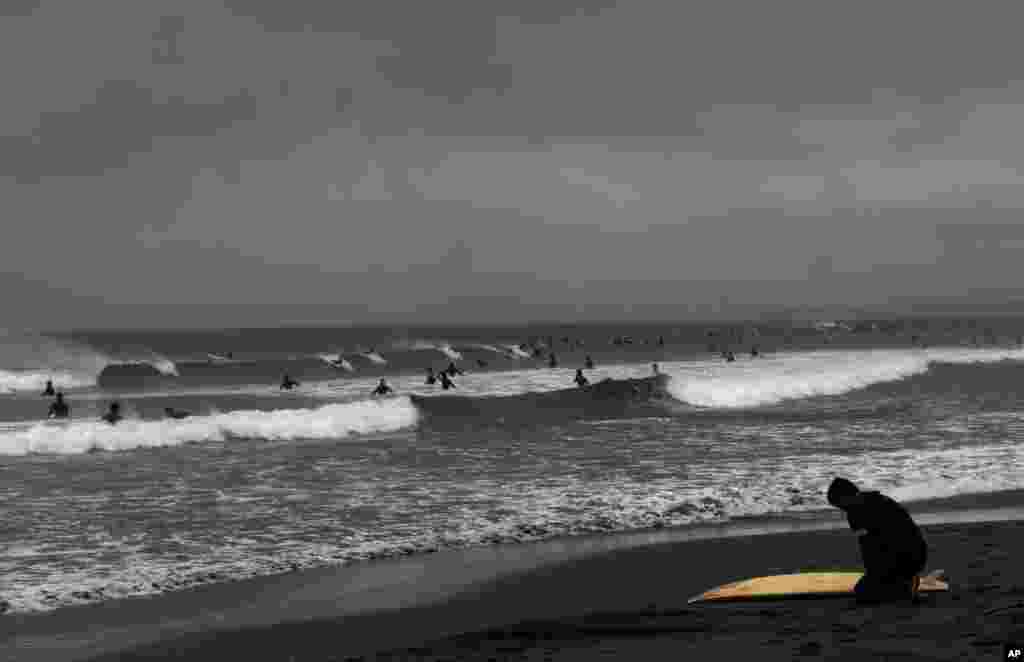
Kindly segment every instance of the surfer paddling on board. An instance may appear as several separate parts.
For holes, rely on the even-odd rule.
[[[120,405],[117,401],[110,403],[108,412],[101,417],[103,421],[107,422],[109,424],[113,425],[119,422],[123,417],[120,412]]]
[[[48,418],[68,418],[70,411],[69,407],[65,400],[62,392],[56,392],[55,401],[50,406],[48,414]]]
[[[906,509],[892,499],[875,491],[863,492],[849,480],[840,477],[833,480],[827,491],[828,502],[846,513],[850,528],[855,531],[867,531],[858,539],[865,572],[853,591],[859,603],[874,603],[913,597],[918,574],[922,571],[927,560],[927,545],[921,532]]]
[[[584,375],[582,369],[577,369],[576,374],[574,380],[577,385],[581,388],[589,385],[589,381]]]
[[[281,390],[291,390],[298,386],[299,386],[299,382],[293,379],[287,374],[285,374],[282,379],[280,387]]]
[[[381,378],[376,388],[374,389],[373,394],[375,396],[381,396],[393,393],[393,389],[387,384],[385,379]]]

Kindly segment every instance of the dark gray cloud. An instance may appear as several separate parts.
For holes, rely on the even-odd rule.
[[[72,111],[54,111],[43,113],[38,128],[29,136],[0,136],[0,176],[14,177],[18,182],[34,183],[46,176],[89,176],[101,174],[109,168],[124,167],[133,154],[152,152],[154,140],[164,137],[210,137],[235,123],[254,118],[256,99],[248,94],[236,95],[215,104],[189,104],[178,98],[156,100],[152,92],[131,81],[110,81],[98,90],[95,101]]]
[[[154,325],[178,319],[161,309],[218,311],[251,319],[260,304],[312,320],[319,302],[344,319],[580,316],[705,314],[812,303],[864,305],[896,297],[972,296],[1013,286],[1024,197],[1024,96],[1017,7],[922,2],[786,3],[556,2],[347,3],[183,0],[170,9],[146,3],[100,0],[95,3],[7,3],[19,17],[0,23],[0,61],[6,62],[0,131],[0,211],[12,240],[0,243],[0,264],[20,277],[7,286],[17,317],[52,319],[50,301],[67,313],[67,325],[106,314],[131,322],[130,306],[149,306]]]
[[[0,16],[16,17],[23,16],[29,16],[40,7],[41,0],[6,0],[0,6]]]

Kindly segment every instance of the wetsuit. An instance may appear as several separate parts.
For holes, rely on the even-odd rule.
[[[850,529],[867,531],[859,539],[865,574],[855,589],[858,599],[869,601],[893,593],[909,592],[910,580],[923,570],[927,560],[927,545],[921,532],[905,508],[892,499],[876,491],[862,492],[863,503],[846,509]]]
[[[49,410],[49,418],[67,418],[69,415],[69,407],[66,402],[62,401],[56,401],[51,404]]]

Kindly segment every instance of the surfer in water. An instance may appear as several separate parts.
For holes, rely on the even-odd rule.
[[[299,382],[293,379],[287,374],[285,374],[282,379],[280,387],[281,390],[291,390],[298,386],[299,386]]]
[[[55,396],[55,391],[54,386],[52,380],[47,379],[44,390],[41,394],[44,397],[51,397]]]
[[[652,363],[652,374],[656,376],[660,374],[660,371],[658,363]]]
[[[553,351],[549,356],[548,364],[549,368],[556,368],[558,364],[556,356]]]
[[[576,374],[574,380],[577,385],[581,388],[589,385],[589,381],[584,375],[582,369],[577,369]]]
[[[440,377],[441,385],[444,390],[447,390],[455,387],[454,382],[450,378],[448,372],[441,372]]]
[[[191,414],[187,411],[181,410],[170,407],[166,407],[164,411],[167,418],[176,419],[182,419],[187,418]]]
[[[858,603],[867,604],[914,597],[917,574],[923,570],[927,559],[927,545],[920,530],[906,509],[892,499],[875,491],[863,492],[849,480],[840,477],[833,480],[827,491],[828,502],[846,513],[850,528],[855,531],[865,530],[858,540],[865,571],[854,591]]]
[[[427,375],[425,381],[426,385],[432,385],[436,384],[438,380],[434,373],[432,369],[428,367],[426,370]]]
[[[107,422],[109,424],[113,425],[121,421],[123,417],[120,412],[120,405],[117,401],[110,403],[108,412],[101,417],[103,421]]]
[[[70,409],[64,398],[63,392],[56,392],[54,402],[51,403],[48,414],[48,418],[68,418],[70,414]]]
[[[585,356],[585,368],[589,370],[594,368],[594,363],[590,355]]]
[[[373,394],[375,396],[381,396],[393,393],[393,389],[387,384],[385,379],[381,378],[376,388],[374,389]]]

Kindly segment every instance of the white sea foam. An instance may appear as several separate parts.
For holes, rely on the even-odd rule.
[[[79,374],[70,372],[38,371],[18,371],[0,370],[0,390],[11,392],[25,392],[42,391],[47,380],[53,380],[56,389],[82,388],[96,385],[96,379],[95,375]]]
[[[360,355],[374,363],[380,365],[386,364],[387,362],[379,353],[375,352],[367,352]]]
[[[370,400],[327,405],[313,409],[286,409],[270,411],[235,411],[175,420],[141,420],[127,419],[114,426],[98,421],[74,421],[58,424],[38,422],[0,432],[0,455],[24,455],[30,453],[74,454],[98,450],[118,451],[144,447],[173,446],[193,442],[221,441],[234,438],[279,440],[343,438],[355,434],[392,431],[415,425],[418,417],[417,410],[406,397]]]
[[[668,388],[673,397],[690,404],[703,407],[732,408],[755,407],[793,399],[842,394],[878,383],[893,381],[924,373],[934,363],[988,363],[1006,360],[1024,360],[1024,349],[990,348],[971,349],[951,348],[912,350],[863,350],[803,352],[751,359],[734,363],[710,362],[688,365],[684,370],[673,373]]]
[[[332,367],[344,369],[349,372],[353,372],[354,368],[350,362],[343,358],[341,354],[318,354],[317,357],[325,362]]]
[[[512,357],[520,359],[527,359],[531,358],[531,355],[523,350],[517,345],[510,344],[505,346],[508,352]]]

